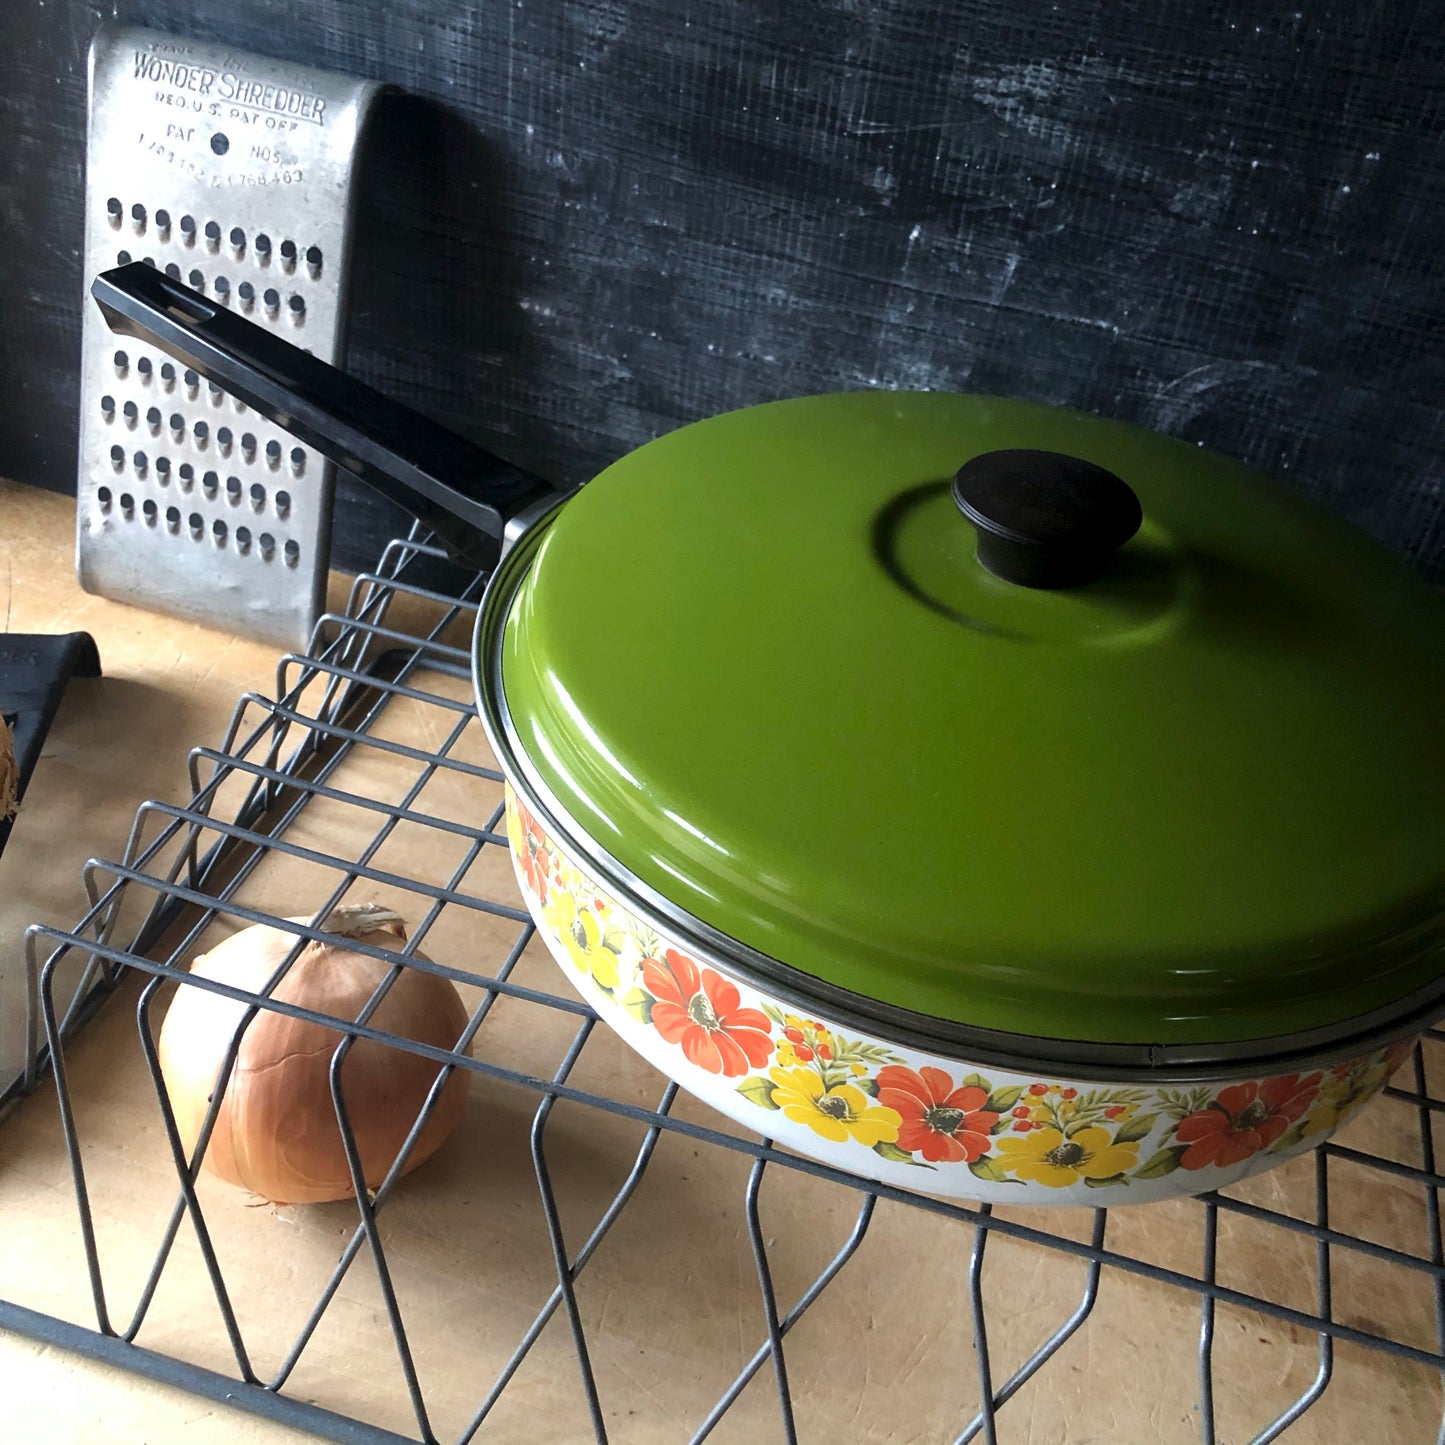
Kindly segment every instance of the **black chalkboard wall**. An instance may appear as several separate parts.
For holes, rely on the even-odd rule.
[[[0,473],[62,490],[74,486],[86,45],[108,16],[393,82],[406,93],[384,109],[369,158],[353,296],[352,365],[362,375],[535,470],[578,481],[626,449],[686,419],[777,396],[865,386],[947,388],[1021,395],[1111,413],[1252,461],[1349,516],[1436,580],[1445,580],[1445,302],[1441,285],[1445,15],[1439,3],[1165,3],[1161,0],[489,0],[121,0],[107,8],[65,0],[3,0],[0,180],[3,323],[0,327]],[[338,506],[338,561],[364,566],[398,521],[349,487]]]

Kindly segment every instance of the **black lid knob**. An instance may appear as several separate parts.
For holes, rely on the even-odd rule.
[[[1036,589],[1076,586],[1098,575],[1116,550],[1134,535],[1142,522],[1142,508],[1134,491],[1114,473],[1077,457],[1041,450],[1015,449],[986,452],[964,464],[953,478],[952,494],[959,508],[976,529],[979,564],[1003,580]]]

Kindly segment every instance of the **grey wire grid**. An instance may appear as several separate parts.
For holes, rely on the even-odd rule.
[[[1299,1209],[1263,1204],[1230,1192],[1194,1202],[1202,1251],[1194,1271],[1159,1265],[1100,1208],[1077,1239],[1056,1227],[1050,1213],[955,1204],[859,1179],[779,1151],[763,1140],[683,1117],[676,1086],[660,1079],[653,1108],[583,1086],[573,1076],[598,1020],[576,996],[529,987],[512,977],[533,928],[513,895],[485,896],[466,884],[478,855],[507,848],[499,805],[480,829],[428,810],[422,794],[437,773],[501,781],[458,746],[477,725],[464,690],[438,691],[435,679],[469,677],[468,638],[484,579],[476,576],[451,595],[411,582],[418,558],[442,556],[421,528],[387,546],[376,571],[356,579],[345,613],[324,618],[309,653],[281,659],[275,698],[242,697],[221,747],[191,751],[189,802],[141,806],[122,862],[92,861],[84,872],[91,907],[73,930],[34,926],[26,937],[32,1049],[20,1096],[54,1083],[95,1319],[86,1326],[0,1298],[0,1326],[341,1442],[477,1440],[554,1316],[565,1318],[591,1432],[601,1442],[610,1435],[578,1280],[637,1195],[662,1140],[672,1136],[749,1159],[742,1207],[764,1329],[734,1380],[677,1438],[709,1439],[745,1392],[772,1377],[777,1439],[808,1438],[809,1400],[790,1380],[789,1337],[865,1246],[880,1210],[926,1211],[955,1232],[959,1306],[971,1323],[977,1407],[953,1421],[941,1440],[999,1442],[1011,1400],[1048,1368],[1062,1369],[1067,1344],[1088,1330],[1105,1281],[1192,1301],[1197,1323],[1197,1394],[1187,1405],[1202,1445],[1219,1445],[1219,1312],[1242,1312],[1254,1329],[1316,1342],[1314,1378],[1271,1419],[1248,1425],[1256,1443],[1282,1437],[1326,1396],[1341,1349],[1383,1352],[1400,1362],[1393,1387],[1425,1392],[1433,1420],[1445,1355],[1445,1275],[1434,1130],[1445,1104],[1430,1088],[1445,1062],[1445,1032],[1432,1029],[1374,1109],[1394,1111],[1396,1143],[1373,1150],[1334,1141],[1292,1166],[1308,1180]],[[160,1077],[151,1004],[168,979],[329,1026],[341,1033],[332,1075],[358,1040],[369,1039],[428,1058],[442,1071],[389,1176],[373,1194],[366,1191],[343,1095],[333,1093],[356,1189],[357,1222],[330,1277],[274,1373],[254,1366],[197,1189],[198,1159],[215,1119],[214,1103],[194,1159],[184,1156]],[[556,1282],[493,1380],[478,1384],[475,1409],[461,1431],[438,1435],[392,1278],[392,1249],[378,1223],[433,1103],[456,1068],[524,1089],[535,1101],[529,1139],[538,1208],[549,1238]],[[355,944],[390,965],[386,980],[357,1018],[336,1018],[187,975],[184,965],[213,919],[280,924],[302,942],[323,936],[313,924],[285,924],[242,900],[244,881],[267,859],[328,866],[339,880],[319,919],[358,881],[403,888],[427,901],[427,913],[398,950]],[[140,1051],[161,1107],[177,1188],[160,1243],[130,1318],[117,1318],[97,1234],[67,1063],[82,1027],[135,970],[147,976],[136,1010]],[[410,1435],[333,1409],[287,1387],[350,1270],[372,1269],[415,1422]],[[1020,1364],[1001,1365],[989,1341],[1000,1304],[986,1286],[986,1263],[995,1238],[1080,1262],[1083,1283],[1074,1306]],[[562,1101],[632,1122],[641,1139],[622,1182],[578,1245],[563,1227],[548,1127]],[[759,1208],[764,1178],[774,1171],[796,1171],[827,1182],[853,1202],[847,1239],[790,1301],[774,1287],[774,1242]],[[190,1222],[234,1363],[225,1371],[135,1344],[185,1222]],[[454,1050],[437,1049],[388,1034],[367,1022],[403,968],[420,968],[480,989],[479,1002]],[[551,1077],[468,1052],[496,1001],[520,998],[565,1020],[571,1039]],[[1246,1224],[1313,1260],[1312,1299],[1288,1304],[1224,1267],[1239,1225]],[[512,935],[489,966],[463,970],[428,961],[413,951],[447,909],[488,917]],[[429,829],[463,846],[462,861],[444,878],[400,876],[376,861],[389,837],[402,824]],[[1388,1310],[1344,1307],[1335,1283],[1362,1260],[1375,1270],[1376,1294],[1427,1293],[1433,1322],[1425,1331],[1382,1323]],[[367,749],[414,766],[414,781],[400,797],[369,797],[337,786],[339,765]],[[365,820],[362,843],[346,856],[319,850],[303,838],[308,811],[326,803]],[[1367,1227],[1369,1191],[1387,1188],[1408,1195],[1413,1237]],[[385,720],[402,699],[430,716],[435,749],[387,735]],[[413,631],[389,623],[398,598],[420,607],[432,622]],[[1340,1170],[1348,1170],[1352,1205],[1344,1222],[1331,1202]],[[124,903],[144,902],[139,926],[119,928]],[[889,1438],[924,1438],[903,1420]]]

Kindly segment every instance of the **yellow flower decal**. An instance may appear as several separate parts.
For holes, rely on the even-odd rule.
[[[792,1121],[803,1124],[825,1139],[840,1143],[851,1139],[867,1147],[896,1140],[901,1119],[896,1111],[876,1104],[866,1093],[851,1084],[841,1083],[825,1089],[822,1079],[814,1069],[773,1067],[769,1072],[773,1083],[773,1103]]]
[[[1385,1059],[1365,1060],[1365,1066],[1358,1060],[1337,1067],[1326,1078],[1300,1129],[1301,1136],[1306,1137],[1336,1128],[1377,1093],[1386,1081],[1388,1069]]]
[[[619,980],[617,955],[603,943],[603,914],[586,903],[580,907],[572,894],[558,890],[544,909],[544,918],[554,935],[563,945],[571,961],[579,971],[590,976],[603,988],[612,991],[617,988]]]
[[[1001,1138],[997,1144],[997,1161],[1005,1171],[1056,1189],[1076,1184],[1081,1179],[1105,1179],[1132,1169],[1137,1163],[1138,1142],[1115,1143],[1107,1129],[1093,1126],[1080,1129],[1069,1138],[1053,1126],[1035,1127],[1026,1138]]]

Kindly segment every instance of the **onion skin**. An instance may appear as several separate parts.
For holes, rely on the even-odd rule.
[[[330,1088],[331,1059],[345,1033],[262,1008],[246,1028],[203,1162],[203,1169],[275,1203],[311,1203],[351,1198],[353,1186]],[[440,1071],[436,1062],[370,1040],[357,1039],[341,1068],[341,1090],[368,1189],[377,1189],[390,1168]],[[158,1041],[159,1058],[183,1147],[189,1156],[196,1144],[225,1055],[249,1005],[183,983],[170,1005]],[[389,972],[388,964],[334,944],[309,942],[271,995],[278,1001],[353,1020]],[[466,1006],[450,981],[406,967],[368,1021],[369,1026],[443,1049],[454,1049],[468,1019]],[[297,941],[294,933],[257,924],[230,937],[193,963],[191,974],[259,993]],[[461,1120],[467,1096],[467,1073],[456,1069],[444,1088],[407,1162],[408,1173],[438,1149]],[[326,931],[355,937],[381,929],[380,944],[405,939],[400,916],[370,905],[337,909],[323,924]]]
[[[15,816],[18,810],[19,765],[14,750],[13,732],[8,722],[0,715],[0,822],[7,821]]]

